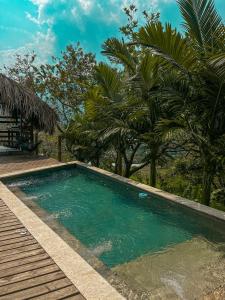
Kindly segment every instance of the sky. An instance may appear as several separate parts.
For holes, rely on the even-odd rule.
[[[44,63],[49,61],[52,55],[59,55],[61,51],[65,49],[66,45],[80,41],[81,46],[87,51],[95,53],[98,60],[102,59],[101,52],[101,46],[107,38],[115,36],[119,37],[119,27],[126,24],[126,18],[123,12],[123,8],[135,3],[140,15],[143,10],[160,12],[162,22],[171,22],[174,27],[179,27],[182,21],[176,2],[176,0],[73,0],[0,0],[0,66],[12,64],[15,59],[15,54],[24,54],[33,52],[37,53],[39,62]],[[225,19],[225,0],[215,0],[215,3],[223,19]]]

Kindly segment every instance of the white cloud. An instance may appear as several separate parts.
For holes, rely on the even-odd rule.
[[[86,14],[90,13],[90,10],[91,12],[93,5],[94,7],[95,1],[93,0],[78,0],[78,2],[80,5],[80,6],[82,9]]]
[[[26,17],[31,21],[39,25],[46,24],[44,23],[50,24],[53,22],[53,18],[50,16],[46,17],[44,11],[47,5],[51,4],[53,0],[30,0],[30,2],[31,2],[38,7],[37,16],[37,17],[32,16],[30,13],[26,12]],[[56,1],[58,0],[54,0]]]
[[[37,54],[37,64],[45,63],[48,62],[49,57],[50,57],[54,54],[55,36],[49,28],[46,33],[41,32],[37,32],[33,37],[31,42],[28,43],[21,47],[15,49],[3,50],[0,51],[0,59],[1,63],[0,68],[4,66],[5,65],[9,66],[13,64],[15,60],[15,56],[16,54],[23,55],[30,53],[30,54],[34,52]]]
[[[26,12],[26,17],[32,22],[38,25],[38,32],[34,33],[33,39],[22,47],[15,49],[4,50],[0,51],[0,59],[3,64],[7,64],[13,61],[13,55],[17,53],[22,54],[29,52],[35,51],[42,62],[46,62],[50,56],[54,54],[54,50],[57,33],[54,25],[59,21],[57,20],[70,22],[72,27],[74,24],[79,32],[84,32],[88,29],[86,25],[87,18],[89,18],[98,25],[103,26],[110,26],[116,24],[117,28],[127,21],[122,11],[124,7],[135,4],[138,9],[138,16],[145,10],[156,11],[160,11],[160,7],[164,4],[169,3],[173,3],[177,0],[95,0],[28,0],[36,6],[36,12],[33,14]],[[80,42],[84,43],[84,39]]]
[[[22,33],[28,35],[30,34],[30,32],[26,30],[16,27],[12,26],[8,26],[0,25],[0,30],[5,31],[11,32]]]
[[[31,13],[26,12],[26,17],[32,22],[36,24],[41,25],[41,24],[38,18],[35,17],[30,14]]]

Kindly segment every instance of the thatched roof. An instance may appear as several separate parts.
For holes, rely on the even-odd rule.
[[[33,122],[35,129],[43,131],[50,133],[53,133],[55,127],[58,120],[58,117],[56,113],[49,105],[44,102],[32,92],[22,86],[13,80],[0,73],[0,108],[3,112],[12,113],[16,111],[22,114],[23,118],[26,120],[33,120]]]

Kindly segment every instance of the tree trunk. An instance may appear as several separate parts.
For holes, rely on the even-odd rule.
[[[124,177],[129,178],[130,176],[131,164],[132,163],[129,162],[125,163],[125,166]]]
[[[100,163],[100,158],[98,154],[96,157],[96,159],[95,166],[98,167],[99,167]]]
[[[202,204],[204,204],[208,206],[210,205],[211,191],[212,184],[213,178],[213,176],[211,172],[210,173],[210,168],[208,168],[205,166],[203,170],[203,184],[202,182],[203,187],[202,200]]]
[[[123,168],[122,165],[122,156],[120,152],[117,152],[117,156],[115,164],[115,173],[119,175],[122,175]]]
[[[57,158],[58,156],[58,161],[61,162],[62,160],[62,139],[61,135],[58,135],[58,153]]]
[[[152,158],[150,164],[150,186],[151,186],[155,187],[156,185],[156,159],[154,158]]]
[[[133,174],[132,171],[132,166],[134,159],[135,155],[141,144],[142,143],[138,143],[133,149],[131,154],[130,157],[127,156],[126,151],[124,151],[123,156],[124,162],[125,164],[124,177],[128,178]]]

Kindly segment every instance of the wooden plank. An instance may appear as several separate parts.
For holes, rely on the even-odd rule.
[[[0,209],[0,213],[5,212],[5,211],[10,212],[9,208],[5,206],[1,206]]]
[[[3,206],[3,204],[0,208],[0,212],[2,212],[6,211],[12,213],[6,205]]]
[[[1,296],[10,294],[14,292],[20,291],[25,289],[37,286],[43,284],[60,279],[66,278],[63,272],[61,271],[56,271],[56,272],[48,274],[41,275],[41,276],[25,280],[15,283],[10,284],[0,287],[0,294]]]
[[[36,240],[32,239],[28,240],[27,240],[16,243],[11,244],[7,245],[4,245],[0,247],[0,255],[1,257],[1,252],[8,250],[14,249],[30,245],[37,244],[38,244]]]
[[[33,262],[39,261],[42,260],[49,258],[49,256],[48,254],[44,252],[44,253],[37,255],[35,255],[23,258],[16,260],[11,261],[0,264],[0,270],[7,270],[5,269],[16,267]]]
[[[0,201],[0,205],[3,205],[9,209],[8,207],[2,199]]]
[[[7,212],[3,213],[5,212],[0,213],[0,218],[2,218],[6,216],[11,217],[9,216],[13,217],[15,215],[9,211]]]
[[[0,228],[0,234],[5,232],[6,233],[9,231],[16,229],[20,229],[25,227],[21,224],[17,224],[19,225],[15,225],[9,226],[5,228]]]
[[[24,265],[16,267],[10,268],[11,269],[1,270],[0,273],[0,278],[6,277],[32,270],[43,267],[44,266],[48,266],[55,263],[54,262],[51,258],[50,258],[48,258],[37,262],[31,263]]]
[[[26,235],[24,236],[20,236],[16,238],[12,239],[4,240],[5,241],[0,241],[0,247],[6,245],[8,245],[24,241],[31,240],[36,240],[30,235]]]
[[[5,208],[6,208],[10,211],[7,205],[2,201],[0,201],[0,209]]]
[[[4,214],[0,214],[0,220],[2,220],[6,218],[12,218],[15,216],[11,213],[6,213]]]
[[[3,210],[7,209],[9,211],[10,211],[8,207],[5,205],[3,206],[1,206],[0,209],[1,210],[5,209]]]
[[[0,286],[7,285],[13,283],[19,282],[24,280],[37,277],[45,274],[49,274],[60,270],[58,266],[55,264],[53,264],[51,265],[36,269],[27,271],[22,273],[16,274],[8,277],[4,277],[0,279]]]
[[[3,206],[0,207],[0,211],[4,210],[8,210],[6,211],[11,212],[7,206],[3,203],[0,204]]]
[[[12,219],[14,215],[7,209],[2,209],[4,210],[0,210],[0,214],[3,215],[5,215],[6,214],[11,216]]]
[[[0,119],[5,119],[9,118],[10,119],[14,119],[14,120],[16,119],[12,116],[5,115],[7,116],[2,115],[1,114]]]
[[[7,236],[12,234],[16,234],[21,235],[19,236],[25,235],[26,231],[27,230],[23,227],[22,227],[18,229],[13,229],[8,231],[2,232],[0,232],[0,241],[2,237]]]
[[[30,236],[30,233],[27,231],[23,233],[16,231],[14,231],[10,233],[8,231],[8,234],[0,236],[0,241],[11,240],[11,239],[23,236]]]
[[[15,217],[11,218],[13,217],[8,218],[10,217],[4,217],[6,218],[1,218],[0,224],[2,225],[5,224],[15,221],[17,221],[19,220]]]
[[[41,248],[41,246],[37,243],[33,245],[30,245],[14,249],[6,250],[7,251],[2,251],[0,257],[1,255],[1,258],[6,256],[13,255],[24,252],[37,249]]]
[[[44,300],[55,300],[64,299],[69,296],[76,295],[79,293],[73,285],[71,285],[57,290],[53,292],[51,292],[47,294],[42,295],[38,297],[34,297],[33,299]]]
[[[85,300],[85,299],[71,282],[29,232],[10,210],[0,198],[0,300],[39,299],[53,300],[62,299]]]
[[[35,298],[39,295],[38,299],[60,299],[58,298],[49,298],[51,296],[48,296],[48,298],[42,298],[39,296],[41,295],[49,293],[48,295],[52,295],[51,294],[50,292],[70,286],[69,292],[68,290],[66,294],[70,293],[70,296],[75,288],[74,286],[71,286],[71,283],[68,278],[63,278],[46,284],[35,287],[29,288],[28,289],[13,293],[9,295],[1,296],[0,297],[1,300],[16,300]],[[66,290],[61,292],[61,296],[65,294]]]
[[[3,207],[7,207],[9,209],[7,205],[1,200],[0,203],[0,208]]]
[[[21,224],[18,220],[14,219],[16,220],[12,220],[5,223],[2,223],[0,220],[0,229],[2,229],[6,228],[10,226],[21,225]]]
[[[15,121],[5,120],[1,121],[3,120],[0,120],[0,123],[5,124],[17,124],[17,122]]]
[[[17,254],[15,254],[3,257],[0,256],[0,264],[7,262],[13,261],[16,260],[23,258],[32,256],[40,254],[45,253],[44,248],[43,250],[40,246],[40,248],[33,250],[28,251],[19,253]]]

